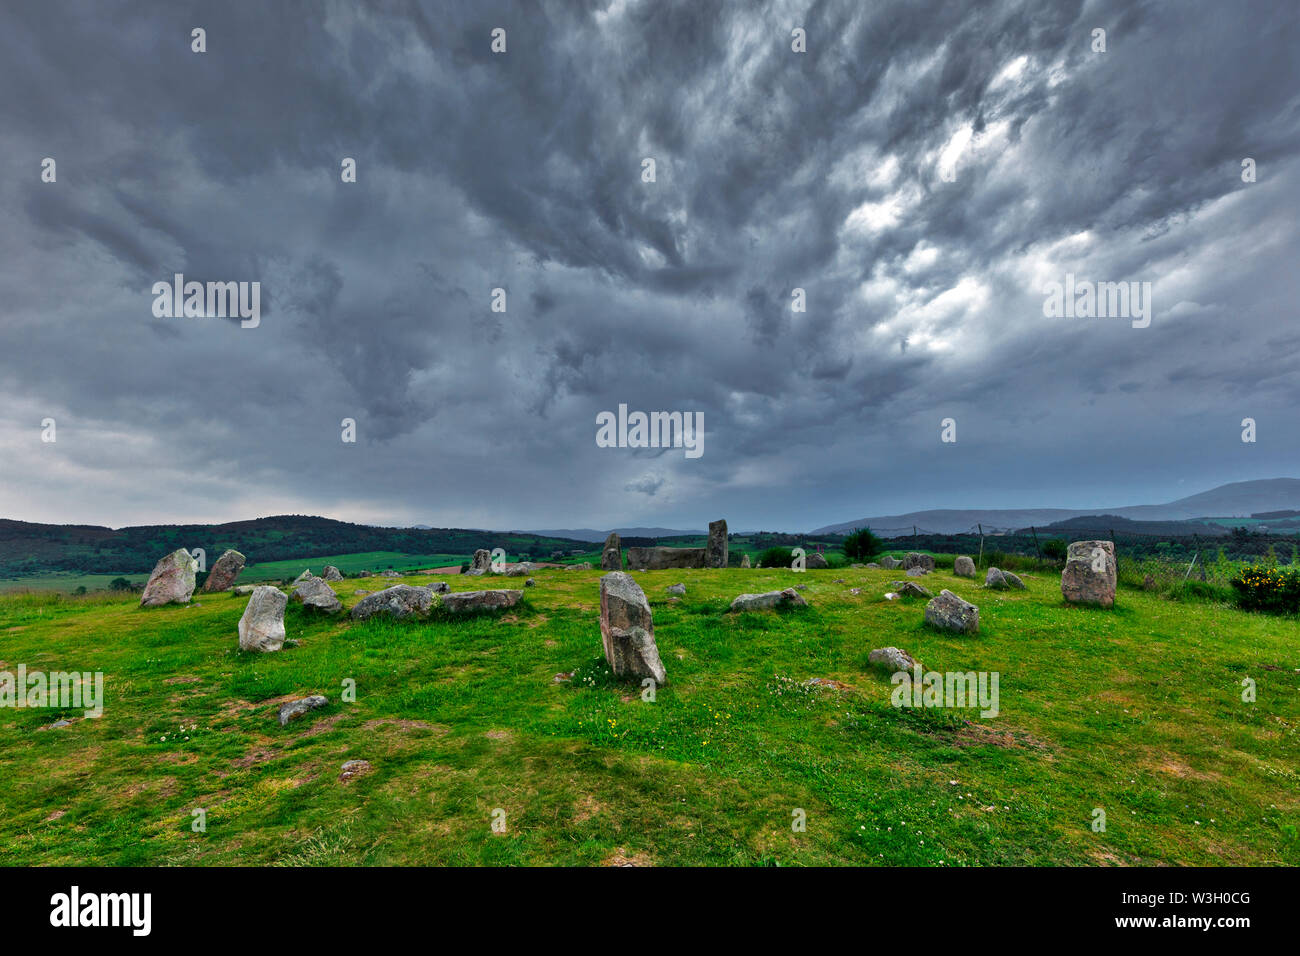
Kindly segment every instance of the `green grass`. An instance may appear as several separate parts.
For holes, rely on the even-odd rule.
[[[1228,864],[1295,865],[1300,859],[1300,627],[1295,620],[1246,614],[1225,605],[1123,589],[1114,612],[1064,606],[1054,574],[1025,573],[1028,592],[989,592],[940,570],[922,583],[968,596],[982,608],[978,637],[945,636],[922,625],[922,601],[885,602],[881,597],[898,571],[835,569],[805,573],[730,570],[637,573],[655,611],[656,638],[670,679],[651,704],[607,675],[600,655],[598,571],[540,571],[520,606],[501,616],[358,624],[312,617],[291,604],[286,627],[301,644],[267,656],[239,652],[235,629],[246,599],[200,593],[194,606],[141,610],[132,596],[32,594],[0,597],[0,669],[103,670],[107,700],[103,717],[40,730],[68,712],[20,709],[0,712],[0,864],[229,865],[512,864],[901,865]],[[893,708],[889,680],[867,666],[870,649],[899,645],[932,669],[999,672],[1001,716]],[[805,583],[808,609],[740,615],[726,613],[734,594]],[[280,699],[327,694],[331,705],[283,728],[274,720]],[[339,583],[346,606],[383,583],[367,579]],[[340,765],[351,758],[370,760],[373,772],[341,784]],[[847,690],[808,689],[812,676],[841,680]],[[663,588],[679,580],[689,588],[681,602],[669,602]],[[1241,702],[1242,678],[1258,682],[1258,702]],[[190,831],[195,808],[207,810],[207,832]],[[1107,812],[1106,833],[1091,831],[1094,807]],[[454,590],[472,590],[487,582],[451,577]],[[806,833],[790,829],[794,810],[806,811]],[[356,703],[339,700],[348,679],[356,681]],[[497,808],[505,811],[506,832],[491,831]]]

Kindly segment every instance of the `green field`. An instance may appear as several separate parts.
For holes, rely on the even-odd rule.
[[[105,713],[58,729],[41,729],[75,711],[0,710],[0,862],[9,865],[531,864],[752,865],[1297,865],[1300,855],[1300,624],[1207,601],[1180,601],[1123,587],[1113,612],[1065,606],[1053,573],[1026,573],[1028,592],[991,592],[941,569],[921,582],[936,592],[945,586],[981,606],[979,636],[940,635],[922,624],[923,600],[887,602],[881,596],[901,572],[839,569],[807,572],[726,570],[637,573],[655,611],[656,638],[669,678],[652,703],[607,677],[600,652],[598,571],[539,571],[522,604],[502,616],[356,624],[314,617],[291,604],[285,622],[299,645],[268,656],[239,652],[235,628],[247,599],[199,594],[193,606],[141,610],[132,596],[32,594],[0,597],[0,669],[104,671]],[[930,669],[999,673],[1000,713],[892,707],[889,677],[868,666],[868,651],[888,644],[904,648]],[[804,582],[810,608],[737,615],[726,613],[732,596]],[[330,705],[281,729],[274,717],[281,701],[315,693],[329,695]],[[348,607],[374,580],[347,580],[336,588]],[[341,783],[341,763],[369,760],[372,772]],[[1241,681],[1257,681],[1257,702],[1243,703]],[[206,810],[207,832],[192,832],[192,810]],[[670,603],[663,588],[681,580],[689,591]],[[472,590],[484,581],[451,577],[453,590]],[[339,700],[348,679],[356,681],[356,703]],[[1093,832],[1094,810],[1106,813],[1106,831]],[[806,813],[806,832],[791,830],[798,811]],[[504,811],[505,832],[491,829],[497,811]],[[818,676],[843,686],[809,687]]]

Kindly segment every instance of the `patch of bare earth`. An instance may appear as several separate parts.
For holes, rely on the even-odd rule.
[[[952,742],[956,746],[972,746],[985,745],[1009,748],[1047,749],[1045,743],[1027,732],[1014,730],[996,730],[987,724],[968,721],[957,731]]]
[[[623,848],[619,848],[616,852],[605,860],[603,865],[610,867],[643,867],[654,866],[651,860],[646,854],[638,853],[628,854]]]
[[[429,730],[441,735],[450,732],[447,727],[414,720],[382,718],[368,721],[362,725],[362,730],[371,730],[383,727],[393,727],[401,731],[422,730]]]
[[[603,807],[592,797],[589,794],[584,796],[574,804],[574,816],[573,818],[575,823],[585,823],[597,814],[602,811]]]

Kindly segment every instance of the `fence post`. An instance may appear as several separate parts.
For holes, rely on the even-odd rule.
[[[980,535],[980,547],[979,556],[977,560],[977,568],[982,564],[982,556],[984,545],[984,535],[982,529],[982,524],[977,523]]]
[[[1115,552],[1116,572],[1116,576],[1118,581],[1118,564],[1119,548],[1113,528],[1110,531],[1110,537]]]
[[[1037,558],[1041,561],[1042,557],[1038,539],[1036,533],[1036,528],[1031,525],[1031,532],[1034,538]]]

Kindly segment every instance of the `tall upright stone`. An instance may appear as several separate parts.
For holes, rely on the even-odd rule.
[[[615,532],[611,532],[607,538],[603,547],[600,568],[606,571],[623,571],[623,563],[620,536]]]
[[[1075,541],[1068,546],[1066,565],[1062,573],[1061,588],[1064,599],[1071,603],[1092,605],[1108,608],[1113,606],[1116,594],[1117,570],[1113,542],[1101,540]]]
[[[708,540],[705,550],[705,568],[726,568],[728,563],[729,550],[727,524],[724,518],[710,522]]]
[[[740,567],[743,569],[747,569],[751,568],[751,559],[749,554],[745,553],[742,557]]]
[[[646,596],[635,580],[627,573],[616,571],[602,576],[600,622],[604,653],[612,671],[618,677],[638,680],[650,677],[659,685],[665,684],[666,676],[655,642],[652,615]]]
[[[191,599],[196,583],[197,562],[186,549],[179,549],[159,560],[152,572],[141,598],[140,606],[158,606],[170,603],[187,603]]]
[[[220,592],[228,590],[232,587],[245,564],[245,556],[236,550],[230,549],[224,552],[212,566],[202,588],[202,592]]]
[[[282,648],[286,635],[283,616],[289,598],[277,588],[269,586],[257,586],[238,624],[239,646],[244,651],[273,652]]]

